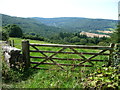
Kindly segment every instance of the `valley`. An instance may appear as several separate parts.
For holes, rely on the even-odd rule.
[[[61,32],[66,33],[64,32],[73,33],[79,33],[83,31],[86,32],[91,32],[93,33],[97,31],[97,30],[102,31],[111,31],[111,29],[115,29],[117,24],[117,20],[101,19],[92,19],[88,18],[74,17],[68,17],[52,18],[43,18],[35,17],[27,18],[11,16],[2,14],[2,18],[3,24],[1,25],[6,26],[8,24],[15,24],[19,25],[22,29],[22,30],[24,33],[28,33],[32,32],[44,37],[50,37],[52,35],[57,34]]]

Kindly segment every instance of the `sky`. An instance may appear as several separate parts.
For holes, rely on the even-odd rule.
[[[0,12],[1,14],[5,14],[13,16],[22,17],[42,17],[46,18],[61,17],[79,17],[94,18],[111,19],[117,20],[118,18],[118,3],[120,0],[0,0]]]

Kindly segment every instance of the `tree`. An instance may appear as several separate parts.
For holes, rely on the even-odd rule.
[[[9,36],[7,32],[6,33],[4,29],[0,31],[0,37],[1,35],[0,40],[1,40],[5,41],[9,39]]]
[[[71,43],[80,42],[80,37],[79,39],[76,35],[75,37],[71,38],[70,42],[71,40]]]
[[[116,31],[117,37],[117,43],[120,43],[120,22],[119,20]]]
[[[87,40],[85,39],[80,39],[80,43],[83,45],[85,45],[87,42]]]
[[[23,35],[22,29],[17,25],[13,24],[14,25],[8,25],[4,27],[4,30],[5,28],[8,33],[10,37],[22,37]]]
[[[120,21],[118,21],[117,27],[114,31],[114,32],[111,36],[111,42],[114,43],[120,43]]]

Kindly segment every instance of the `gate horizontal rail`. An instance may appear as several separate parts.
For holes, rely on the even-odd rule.
[[[68,45],[54,44],[36,44],[32,43],[28,45],[33,46],[37,46],[50,47],[63,47],[70,48],[68,47],[77,48],[92,49],[98,49],[102,50],[105,49],[112,50],[111,46],[94,46],[80,45]]]
[[[54,59],[61,60],[65,60],[78,61],[83,61],[85,59],[77,59],[65,58],[51,58]],[[47,57],[42,57],[30,56],[30,58],[34,58],[45,59]],[[92,60],[90,61],[101,62],[106,62],[108,60],[99,60],[95,59],[97,60]]]
[[[109,55],[109,53],[105,53],[101,54],[98,53],[94,53],[82,52],[82,54],[91,55],[99,55],[97,54],[102,55]],[[68,52],[60,52],[58,53],[69,54],[81,54],[81,51],[80,53]],[[46,53],[56,53],[56,51],[44,51],[40,50],[41,52]],[[38,52],[40,51],[33,50],[28,51],[31,52]]]

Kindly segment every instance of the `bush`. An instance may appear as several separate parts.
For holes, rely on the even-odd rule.
[[[3,84],[6,84],[20,82],[26,80],[34,74],[37,73],[37,70],[31,69],[26,69],[20,70],[16,68],[10,68],[8,64],[4,61],[4,57],[2,60],[2,78]],[[5,87],[6,89],[6,86],[3,86],[3,89]]]
[[[12,82],[16,82],[21,81],[22,74],[21,73],[10,68],[9,67],[3,59],[2,64],[2,78],[3,82],[7,83]]]
[[[117,90],[119,88],[120,90],[119,84],[120,86],[120,79],[119,81],[120,75],[120,70],[119,72],[120,68],[120,67],[101,67],[103,68],[98,68],[94,73],[90,74],[88,78],[84,78],[84,80],[82,84],[84,88],[95,88],[93,89],[97,88],[102,89],[102,90],[107,88],[110,89],[108,88],[112,89],[116,89]]]
[[[0,32],[0,36],[1,36],[0,40],[6,41],[10,38],[9,37],[8,33],[3,30],[1,31]]]
[[[44,38],[38,35],[34,35],[24,34],[22,38],[26,39],[37,40],[44,41]]]

